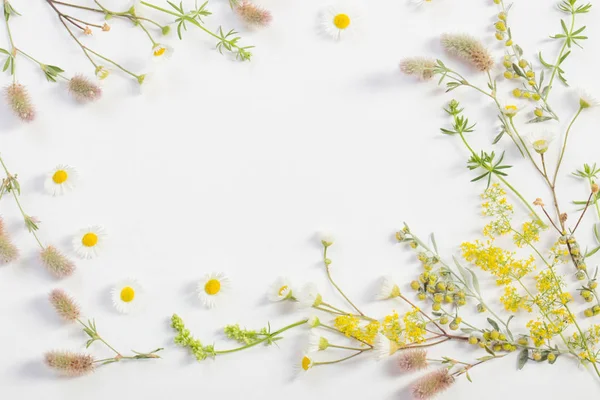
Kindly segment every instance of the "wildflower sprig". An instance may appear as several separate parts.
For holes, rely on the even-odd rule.
[[[90,348],[93,343],[100,342],[116,355],[112,357],[106,358],[95,358],[90,355],[83,353],[78,354],[62,351],[53,351],[46,353],[45,358],[46,364],[60,373],[72,376],[80,376],[93,372],[97,365],[105,365],[127,360],[154,359],[161,358],[157,353],[163,350],[161,347],[149,352],[143,353],[132,351],[132,355],[124,355],[107,342],[99,333],[95,321],[92,319],[84,322],[80,308],[73,298],[60,289],[55,289],[50,293],[49,298],[50,303],[60,318],[67,322],[74,323],[78,323],[83,326],[83,332],[90,338],[86,343],[86,349]]]

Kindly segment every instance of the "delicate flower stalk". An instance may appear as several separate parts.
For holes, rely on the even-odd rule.
[[[449,388],[455,381],[454,377],[449,372],[447,368],[443,368],[425,375],[415,382],[412,387],[412,392],[414,397],[419,400],[427,400],[432,398]]]
[[[272,20],[272,16],[270,12],[256,5],[249,1],[243,1],[235,6],[234,10],[241,20],[247,25],[251,27],[265,27],[269,25]]]
[[[413,57],[402,60],[400,64],[400,68],[401,72],[407,75],[414,76],[424,81],[429,80],[434,76],[434,70],[437,62],[433,59],[421,57]]]
[[[398,365],[401,371],[405,372],[409,372],[418,371],[427,368],[428,364],[427,358],[427,354],[426,350],[422,349],[412,349],[408,350],[402,351],[398,358]]]
[[[5,93],[7,101],[16,116],[25,122],[32,122],[35,118],[35,111],[26,88],[22,85],[17,83],[13,83],[5,89]]]
[[[69,80],[68,86],[69,92],[73,97],[77,101],[81,103],[91,102],[96,100],[100,98],[102,93],[102,89],[97,85],[93,83],[88,79],[81,75],[77,75]],[[104,69],[101,73],[103,77]]]
[[[485,72],[490,71],[494,64],[493,59],[488,51],[480,41],[469,35],[463,34],[443,34],[441,38],[442,45],[448,54],[461,58],[470,63],[480,71]]]
[[[94,360],[91,355],[82,353],[74,353],[66,351],[52,351],[45,354],[45,361],[46,365],[66,376],[75,377],[86,375],[94,372],[95,368]]]
[[[63,278],[72,275],[76,268],[75,264],[71,261],[58,250],[52,246],[48,246],[40,251],[40,255],[42,262],[48,271],[54,276],[58,278]]]
[[[56,289],[51,292],[49,296],[49,300],[51,304],[59,316],[64,320],[68,322],[75,322],[81,317],[81,313],[80,309],[78,305],[73,298],[60,289]]]

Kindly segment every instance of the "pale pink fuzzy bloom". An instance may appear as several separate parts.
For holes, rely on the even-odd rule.
[[[102,91],[100,87],[81,75],[77,75],[70,79],[68,85],[70,94],[79,102],[82,103],[94,101],[101,97]]]
[[[270,12],[248,1],[242,1],[240,5],[235,6],[235,11],[240,18],[249,26],[258,27],[264,27],[268,25],[272,20],[272,16]]]
[[[447,389],[453,384],[455,380],[453,376],[449,374],[448,369],[444,368],[428,373],[415,382],[412,387],[412,392],[415,399],[422,400],[428,400]]]
[[[15,245],[11,242],[9,237],[5,233],[0,236],[0,264],[7,264],[16,260],[19,256],[19,252]]]
[[[80,353],[74,353],[67,351],[52,351],[45,354],[45,364],[65,375],[73,377],[82,376],[93,372],[95,368],[94,360],[91,355]]]
[[[434,75],[434,69],[436,65],[436,61],[433,59],[421,57],[414,57],[402,60],[400,64],[400,69],[404,74],[409,75],[417,76],[420,80],[427,80],[431,79]]]
[[[6,98],[14,113],[22,120],[26,122],[30,122],[34,120],[35,116],[35,111],[27,91],[23,85],[14,83],[5,89]]]
[[[49,272],[57,278],[61,278],[69,276],[74,272],[76,268],[73,262],[68,259],[53,246],[49,246],[44,249],[40,252],[41,259],[43,263]]]
[[[80,309],[78,305],[73,298],[66,293],[60,289],[54,289],[49,295],[49,300],[52,305],[59,316],[64,320],[70,322],[74,322],[78,320],[81,314]]]
[[[494,64],[494,62],[490,54],[480,41],[470,35],[462,34],[443,34],[441,37],[441,43],[448,54],[464,59],[474,65],[481,72],[490,71]]]
[[[421,370],[427,368],[428,364],[427,359],[427,354],[426,350],[422,349],[413,349],[409,350],[405,350],[399,355],[398,364],[402,372],[409,372]]]
[[[5,226],[3,218],[0,215],[0,236],[4,235],[6,233],[5,230]]]

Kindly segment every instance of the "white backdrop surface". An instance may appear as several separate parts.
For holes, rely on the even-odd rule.
[[[11,170],[21,176],[23,208],[43,221],[39,236],[75,258],[69,242],[79,229],[91,224],[103,225],[109,235],[103,255],[91,261],[79,260],[77,274],[61,282],[50,278],[38,262],[35,241],[25,231],[12,199],[4,197],[0,209],[23,256],[19,262],[0,268],[0,399],[160,399],[171,398],[320,399],[409,399],[408,386],[417,376],[399,374],[392,359],[378,363],[366,356],[341,365],[316,369],[299,377],[293,370],[307,342],[307,329],[292,330],[277,346],[256,349],[199,363],[171,341],[170,314],[179,313],[193,333],[207,343],[228,346],[220,330],[228,322],[252,327],[283,326],[307,315],[281,304],[269,304],[265,296],[268,285],[280,275],[300,284],[314,280],[328,297],[342,304],[326,282],[315,232],[325,229],[334,233],[337,240],[330,253],[337,282],[371,313],[383,315],[391,309],[406,310],[403,304],[373,302],[380,276],[392,274],[407,292],[407,284],[420,270],[413,254],[393,241],[393,233],[406,221],[423,236],[435,230],[441,252],[451,258],[461,241],[476,238],[482,222],[477,202],[484,184],[468,182],[473,176],[465,167],[467,154],[457,141],[438,133],[449,121],[442,108],[451,97],[433,83],[419,84],[398,74],[398,62],[407,55],[440,55],[437,37],[444,32],[468,32],[482,38],[499,59],[504,51],[493,38],[494,6],[491,0],[438,0],[420,9],[403,0],[364,2],[363,30],[355,39],[336,43],[319,35],[316,26],[323,1],[262,1],[275,17],[271,27],[255,32],[240,29],[244,43],[256,45],[252,63],[238,63],[215,52],[210,38],[192,29],[182,43],[172,34],[167,40],[177,49],[170,61],[154,71],[148,92],[135,94],[135,83],[115,72],[105,84],[103,99],[88,106],[74,105],[61,85],[48,84],[39,72],[21,60],[18,80],[27,85],[38,108],[38,120],[24,126],[3,107],[0,112],[0,152]],[[599,382],[589,372],[564,358],[552,366],[531,364],[516,372],[516,354],[472,370],[473,384],[461,379],[442,397],[449,399],[563,398],[600,394]],[[76,296],[86,315],[96,319],[100,333],[118,348],[144,351],[164,346],[163,360],[114,364],[78,379],[59,378],[42,364],[43,352],[54,349],[80,350],[86,340],[78,327],[61,324],[47,303],[47,293],[58,286]],[[18,46],[68,71],[93,72],[44,1],[12,2],[24,16],[11,21]],[[517,0],[512,13],[513,35],[531,60],[539,48],[554,56],[557,49],[547,36],[558,31],[560,14],[545,0]],[[585,187],[566,175],[584,162],[598,162],[598,114],[586,113],[577,124],[561,181],[563,203],[586,195]],[[111,32],[87,38],[88,42],[138,71],[149,71],[154,66],[139,61],[150,51],[143,31],[115,21]],[[575,49],[565,68],[573,86],[584,86],[600,95],[597,73],[600,17],[597,10],[583,17],[588,28],[587,52]],[[460,90],[451,94],[461,100],[478,129],[471,137],[476,147],[489,148],[498,128],[493,108],[474,93]],[[127,276],[136,278],[147,288],[148,304],[140,314],[118,315],[110,303],[110,287]],[[225,271],[233,280],[233,292],[222,308],[204,310],[194,293],[198,279],[210,271]],[[53,198],[43,192],[43,175],[61,162],[78,167],[83,183],[67,196]],[[514,184],[530,199],[547,196],[546,189],[504,139]],[[241,27],[223,0],[211,0],[207,26]],[[562,130],[577,104],[560,83],[551,97],[564,120],[555,127]],[[470,359],[483,355],[463,345],[435,348],[431,354]],[[457,62],[452,62],[483,86],[485,80]],[[589,218],[580,235],[591,241]],[[100,345],[94,345],[93,354],[109,356]],[[6,47],[6,37],[0,35],[0,47]],[[490,282],[488,294],[499,294]],[[509,98],[507,85],[500,94]]]

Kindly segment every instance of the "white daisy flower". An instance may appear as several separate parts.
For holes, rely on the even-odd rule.
[[[398,286],[391,277],[387,276],[382,279],[381,287],[376,296],[377,300],[385,300],[393,298],[400,296],[400,290]]]
[[[112,289],[111,294],[112,301],[115,309],[121,313],[126,314],[134,312],[142,306],[144,302],[145,292],[142,286],[135,280],[131,279],[127,279],[119,283]]]
[[[361,18],[360,12],[354,7],[348,4],[339,4],[330,6],[323,10],[321,16],[321,26],[324,33],[336,39],[340,39],[341,37],[355,34],[360,26]]]
[[[269,300],[275,302],[290,299],[292,296],[292,288],[290,282],[285,278],[280,277],[272,284],[269,290],[268,295]]]
[[[44,185],[47,192],[53,196],[62,195],[76,187],[79,177],[76,169],[68,165],[61,165],[56,166],[49,174],[48,172]]]
[[[518,105],[509,103],[506,103],[502,108],[502,113],[506,116],[510,118],[516,116],[521,109]]]
[[[224,295],[226,295],[230,288],[230,280],[222,273],[211,273],[205,275],[199,282],[197,288],[197,294],[200,299],[207,308],[212,308],[218,305],[218,303],[222,301]]]
[[[320,232],[318,236],[319,236],[319,239],[323,246],[328,247],[334,244],[334,240],[335,242],[333,235],[327,232]]]
[[[81,230],[72,240],[74,250],[82,259],[90,259],[96,257],[102,249],[107,235],[102,227],[98,226],[91,226],[86,229]]]
[[[307,308],[319,306],[322,302],[322,296],[320,295],[316,286],[314,283],[309,283],[303,287],[302,290],[295,294],[295,297],[298,302],[300,307]]]
[[[591,95],[588,91],[584,89],[581,89],[578,91],[580,107],[583,109],[587,108],[591,108],[595,107],[600,106],[600,101],[595,97]]]
[[[320,321],[318,317],[313,315],[314,316],[309,317],[308,321],[307,322],[310,327],[311,328],[315,328],[322,324],[320,322]]]
[[[432,0],[411,0],[412,3],[418,6],[420,6],[424,4],[427,4],[433,2]]]
[[[172,47],[158,43],[153,46],[152,51],[152,59],[158,61],[162,61],[167,59],[171,57],[173,52],[174,51]]]
[[[326,338],[319,335],[312,331],[309,335],[309,342],[307,352],[310,353],[315,353],[319,351],[325,351],[329,346],[329,342]]]
[[[380,360],[384,358],[392,355],[399,350],[399,346],[397,343],[390,340],[383,334],[379,333],[375,340],[373,347],[373,351],[376,359]]]
[[[539,154],[544,154],[548,150],[549,146],[556,136],[553,132],[547,131],[537,131],[529,134],[528,139],[531,145],[535,151]]]
[[[305,353],[307,354],[304,354],[300,361],[299,365],[297,365],[298,369],[302,372],[307,371],[314,366],[314,359],[313,359],[311,354],[309,353]]]

